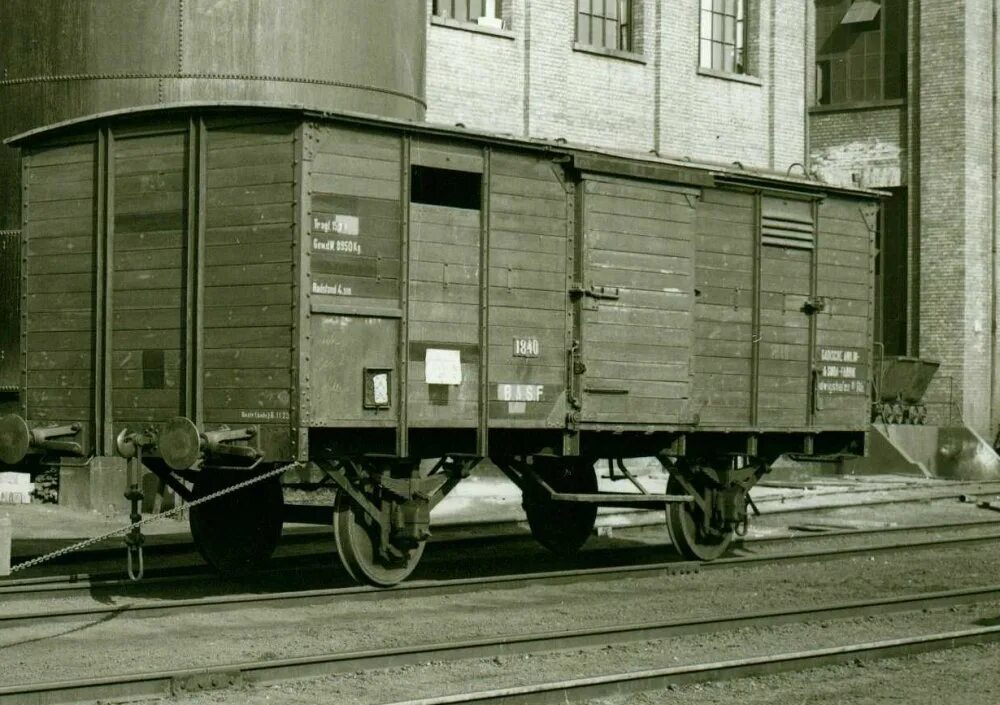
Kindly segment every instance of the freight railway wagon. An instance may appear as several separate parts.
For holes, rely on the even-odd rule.
[[[265,560],[277,542],[283,520],[306,517],[305,509],[283,505],[281,483],[337,490],[325,520],[333,521],[340,556],[353,577],[380,585],[397,583],[411,573],[427,543],[431,509],[484,458],[490,458],[521,488],[531,528],[540,542],[557,553],[578,549],[592,531],[598,506],[664,507],[675,546],[690,557],[717,558],[747,522],[748,492],[778,455],[863,452],[868,419],[876,194],[747,172],[418,124],[277,108],[178,106],[92,117],[13,139],[23,156],[23,407],[0,422],[0,460],[16,464],[28,453],[76,465],[132,456],[187,499],[197,499],[247,479],[260,481],[189,511],[194,539],[208,562],[226,570]],[[655,455],[671,472],[665,494],[597,491],[596,460],[615,477],[638,485],[623,459]]]

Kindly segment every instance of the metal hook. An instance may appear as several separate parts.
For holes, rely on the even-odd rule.
[[[129,578],[135,582],[142,580],[144,573],[144,563],[143,550],[141,545],[135,546],[131,545],[127,547],[127,570]],[[138,569],[138,573],[134,572],[133,553],[137,554]]]

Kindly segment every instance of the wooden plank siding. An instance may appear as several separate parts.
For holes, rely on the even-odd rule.
[[[165,366],[166,358],[181,361],[186,314],[180,302],[185,280],[187,213],[186,177],[188,142],[186,132],[170,134],[118,138],[114,145],[114,220],[112,258],[113,277],[112,312],[112,351],[116,363],[112,367],[112,405],[114,422],[121,425],[183,415],[185,386],[183,364]],[[133,292],[151,289],[174,296],[146,297],[138,301],[131,300]],[[144,361],[163,362],[159,374],[143,369]]]
[[[22,398],[29,419],[49,423],[83,423],[86,428],[93,423],[93,381],[95,313],[93,307],[95,281],[94,260],[97,189],[96,182],[97,144],[91,143],[45,148],[24,155],[25,182],[30,189],[25,200],[26,245],[23,281],[25,299],[24,366],[26,390]]]
[[[560,426],[564,421],[568,342],[566,338],[567,290],[567,217],[569,197],[560,177],[561,168],[544,157],[494,150],[491,160],[490,228],[489,331],[489,413],[491,425],[495,427],[515,426],[530,423],[541,427],[554,413]],[[542,399],[512,403],[501,398],[501,385],[542,386]],[[538,341],[537,357],[523,357],[515,354],[514,339]]]
[[[692,385],[693,410],[703,426],[749,424],[751,410],[752,334],[754,295],[754,242],[757,237],[754,194],[705,189],[699,202],[695,238],[695,287],[697,291],[695,302],[695,334]]]
[[[293,226],[296,197],[293,179],[295,125],[282,123],[211,126],[207,132],[204,217],[202,324],[203,411],[206,423],[244,424],[261,422],[287,426],[291,401],[292,337]]]
[[[694,249],[695,215],[693,195],[659,185],[609,177],[587,177],[583,184],[584,291],[604,287],[617,292],[615,299],[591,298],[585,294],[582,309],[584,375],[582,419],[587,422],[664,424],[689,422],[690,413],[691,352],[694,344]],[[633,364],[622,367],[622,360]]]

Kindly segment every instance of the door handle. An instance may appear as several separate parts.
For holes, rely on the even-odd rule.
[[[597,286],[593,285],[586,287],[580,284],[574,284],[569,290],[570,294],[577,297],[587,297],[600,300],[618,300],[620,297],[620,287],[615,287]]]

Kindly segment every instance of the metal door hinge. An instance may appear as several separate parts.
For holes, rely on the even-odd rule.
[[[575,340],[568,352],[569,356],[570,356],[571,368],[574,375],[582,375],[586,373],[586,366],[582,359],[579,341]]]

